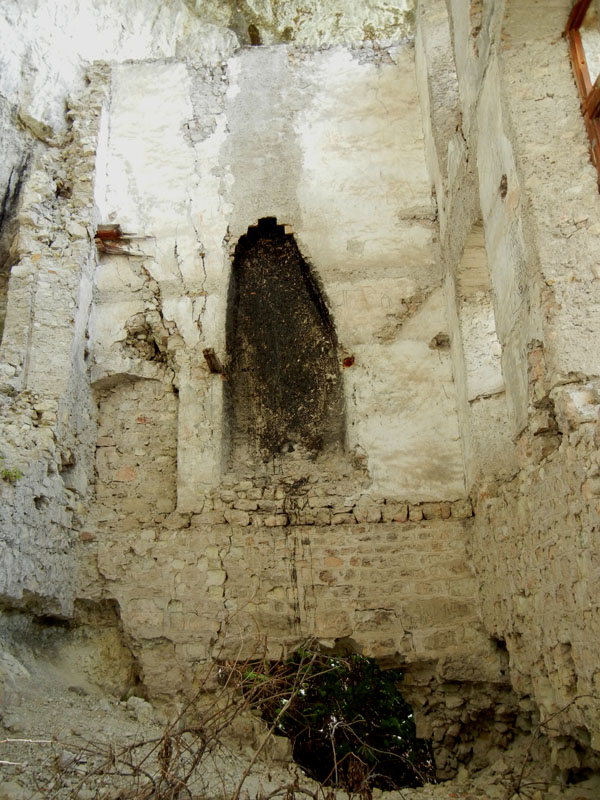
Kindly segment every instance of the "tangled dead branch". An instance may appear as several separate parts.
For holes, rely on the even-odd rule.
[[[185,704],[173,720],[155,735],[124,743],[80,739],[74,740],[29,739],[20,741],[36,748],[35,788],[45,800],[196,800],[219,797],[225,800],[250,800],[248,781],[280,728],[283,719],[315,670],[319,657],[317,651],[306,645],[294,670],[278,670],[265,659],[266,645],[246,660],[216,662],[208,666],[196,695]],[[333,800],[336,791],[295,775],[280,784],[256,788],[256,782],[252,784],[253,800],[267,800],[271,798]],[[243,762],[234,750],[236,724],[249,721],[255,728],[264,727],[251,757]],[[364,792],[364,766],[359,758],[348,756],[348,773],[354,775],[357,793],[349,792],[349,796],[368,797]],[[260,723],[257,716],[269,708],[269,724]],[[10,761],[12,765],[28,768],[27,763]],[[227,773],[224,764],[233,765]]]
[[[546,734],[551,730],[550,723],[579,701],[586,698],[597,699],[594,695],[582,694],[574,697],[566,704],[539,722],[533,730],[519,771],[508,781],[504,800],[513,800],[513,798],[531,798],[537,790],[549,788],[551,783],[528,780],[527,771],[531,763],[532,752],[534,747],[542,735]]]

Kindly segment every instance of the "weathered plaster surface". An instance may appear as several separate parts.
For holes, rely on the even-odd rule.
[[[598,512],[596,482],[598,347],[598,291],[595,224],[600,202],[565,42],[561,35],[572,4],[566,0],[541,10],[537,2],[508,2],[504,8],[488,3],[475,18],[468,4],[454,0],[449,7],[462,113],[461,131],[447,146],[448,188],[443,199],[442,237],[453,351],[468,482],[475,490],[474,556],[486,629],[508,646],[512,683],[526,706],[531,697],[544,717],[564,707],[557,730],[551,732],[553,764],[566,768],[597,764],[597,700],[595,685],[598,597],[595,585],[593,541]],[[485,376],[485,353],[472,349],[473,333],[464,312],[461,276],[473,245],[473,223],[482,215],[493,318],[501,349],[502,381],[506,395],[506,412],[502,414],[503,393],[465,405],[472,394],[472,381]],[[444,149],[427,144],[433,181],[440,188]],[[482,442],[497,456],[496,463],[477,459]],[[582,749],[572,747],[571,735]]]
[[[157,3],[152,0],[105,0],[101,4],[88,0],[30,0],[25,4],[15,0],[7,0],[0,10],[0,37],[4,44],[0,58],[0,123],[4,129],[3,142],[10,142],[0,173],[1,195],[8,183],[11,170],[20,163],[33,138],[48,142],[66,126],[64,107],[66,96],[84,90],[86,65],[96,61],[118,62],[154,58],[180,58],[207,65],[218,65],[241,44],[249,44],[251,25],[264,44],[295,40],[299,43],[316,47],[326,44],[387,38],[397,40],[412,34],[414,23],[414,0],[398,0],[392,3],[329,0],[322,2],[240,2],[179,0]]]
[[[225,323],[231,244],[259,219],[271,215],[292,228],[304,257],[310,261],[332,309],[341,351],[355,356],[354,367],[345,371],[347,448],[366,454],[376,490],[414,499],[454,499],[463,493],[463,472],[448,351],[428,344],[447,327],[435,254],[435,232],[421,139],[415,83],[406,79],[412,56],[409,48],[390,48],[376,57],[369,48],[309,54],[282,46],[245,49],[218,72],[194,71],[179,63],[124,65],[114,69],[107,129],[106,163],[98,162],[106,195],[97,199],[104,219],[148,238],[138,240],[141,265],[159,285],[162,316],[176,326],[180,338],[169,341],[175,359],[180,408],[179,509],[191,510],[204,487],[214,484],[223,468],[223,419],[222,382],[207,372],[200,352],[212,346],[225,364]],[[92,326],[94,379],[130,369],[117,364],[127,318],[144,311],[143,292],[135,294],[121,276],[133,269],[120,259],[103,259],[98,273],[99,303]],[[425,406],[434,385],[434,403]]]
[[[96,75],[97,81],[78,102],[71,102],[70,111],[75,122],[59,148],[45,152],[39,147],[32,158],[29,177],[23,188],[11,256],[15,263],[10,274],[8,305],[0,355],[0,377],[3,432],[1,449],[2,469],[19,471],[17,480],[3,479],[1,512],[3,545],[0,550],[3,602],[32,607],[40,612],[68,616],[72,613],[75,588],[75,566],[73,547],[86,508],[93,471],[92,457],[95,442],[94,415],[85,360],[85,337],[91,299],[95,254],[91,251],[88,230],[95,230],[96,218],[91,199],[98,110],[104,98],[101,69]]]
[[[519,85],[519,91],[504,91],[521,182],[523,231],[535,260],[529,257],[531,304],[541,310],[528,322],[528,428],[518,445],[519,472],[516,481],[502,488],[497,497],[481,500],[482,517],[477,539],[477,560],[486,563],[482,544],[491,534],[489,513],[493,514],[495,535],[502,538],[500,565],[511,551],[519,554],[507,579],[512,592],[489,591],[498,581],[482,569],[486,618],[497,628],[499,604],[512,608],[504,629],[514,667],[514,681],[523,693],[530,692],[547,714],[571,700],[576,693],[592,695],[574,704],[560,727],[572,733],[582,720],[597,750],[597,700],[593,679],[597,658],[590,653],[590,643],[597,641],[598,601],[590,546],[597,523],[598,506],[595,488],[598,409],[595,389],[600,366],[597,350],[599,285],[595,272],[596,254],[593,220],[600,210],[595,172],[588,158],[587,145],[564,42],[557,34],[565,24],[568,4],[546,16],[546,29],[534,30],[522,22],[523,7],[510,4],[503,29],[504,43],[503,67],[505,86]],[[578,763],[579,757],[556,736],[554,758],[562,766]],[[536,132],[545,124],[552,125],[542,151]],[[518,536],[506,525],[506,513],[521,522]]]
[[[5,44],[1,57],[0,94],[19,108],[26,121],[41,135],[49,135],[65,127],[63,100],[67,94],[83,88],[86,64],[96,61],[115,61],[194,56],[197,61],[213,63],[237,47],[237,39],[233,32],[213,24],[210,17],[202,20],[182,2],[155,3],[148,0],[112,0],[101,4],[86,0],[80,2],[36,0],[24,4],[16,0],[7,0],[0,13],[0,35]]]
[[[185,0],[186,5],[202,18],[207,18],[231,28],[238,36],[241,44],[248,44],[254,39],[266,45],[283,42],[290,42],[315,47],[325,43],[336,44],[368,40],[397,39],[411,35],[414,29],[415,0],[392,0],[388,2],[377,0],[305,0],[301,3],[294,0],[243,0],[239,2],[222,2],[218,0]],[[248,29],[254,25],[253,38]]]
[[[9,282],[0,363],[3,469],[15,471],[0,481],[0,598],[3,605],[68,618],[82,596],[97,609],[119,607],[123,629],[149,692],[160,697],[193,690],[208,659],[250,651],[265,633],[274,659],[310,636],[404,665],[421,732],[434,736],[439,774],[452,775],[463,760],[482,765],[519,730],[560,709],[560,728],[550,732],[553,763],[562,770],[599,768],[597,532],[599,521],[598,192],[562,32],[571,0],[422,3],[415,49],[405,42],[411,11],[406,5],[346,4],[344,17],[334,1],[298,8],[287,3],[203,4],[202,18],[193,4],[114,3],[106,8],[58,3],[4,4],[0,18],[5,47],[0,92],[3,205],[0,252]],[[316,276],[336,327],[344,389],[344,450],[281,453],[262,466],[230,459],[226,327],[231,260],[238,237],[266,215],[287,226]],[[98,223],[120,223],[128,238],[98,255],[93,240]],[[210,372],[203,349],[212,348],[224,369]],[[91,69],[85,86],[84,67],[88,58],[113,61]],[[234,48],[259,34],[265,47]],[[357,45],[317,47],[353,38]]]

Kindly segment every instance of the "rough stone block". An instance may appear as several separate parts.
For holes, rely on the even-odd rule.
[[[366,506],[368,507],[358,507],[353,509],[353,515],[358,523],[366,522],[371,523],[376,523],[381,521],[382,517],[382,512],[380,508]]]
[[[311,496],[308,499],[308,504],[310,507],[315,509],[330,508],[334,506],[333,498],[329,497]]]
[[[249,515],[246,511],[233,509],[224,509],[224,516],[227,522],[231,525],[244,527],[250,525],[251,520]]]
[[[221,511],[203,511],[200,515],[193,515],[191,520],[193,525],[215,525],[224,523],[226,520],[225,514]]]
[[[287,514],[281,513],[283,514],[277,514],[269,515],[264,518],[264,525],[267,527],[283,527],[288,525],[289,520]]]
[[[256,500],[252,500],[240,498],[233,502],[233,508],[235,509],[245,511],[254,511],[258,510],[258,504]]]
[[[345,525],[354,523],[356,521],[353,514],[347,513],[334,513],[331,518],[331,525]]]
[[[164,522],[164,526],[169,530],[181,529],[190,527],[190,515],[175,512],[168,515]]]
[[[206,574],[206,582],[207,586],[220,586],[225,582],[227,578],[227,574],[225,570],[219,569],[209,569]]]
[[[125,466],[115,471],[112,476],[112,480],[119,482],[131,482],[137,480],[138,476],[138,472],[136,468],[132,466]]]
[[[463,519],[469,518],[473,516],[473,508],[470,500],[462,500],[456,501],[452,504],[452,518]]]

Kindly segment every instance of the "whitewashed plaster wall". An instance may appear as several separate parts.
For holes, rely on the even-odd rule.
[[[315,269],[333,313],[342,351],[355,356],[355,366],[345,371],[347,447],[366,453],[376,490],[411,499],[452,499],[464,493],[463,470],[448,349],[429,346],[435,336],[448,330],[435,247],[436,231],[425,161],[410,47],[339,49],[310,53],[280,46],[243,49],[221,70],[193,69],[181,63],[153,62],[115,67],[98,164],[97,202],[104,222],[119,222],[123,229],[148,237],[138,240],[142,263],[159,285],[164,317],[176,324],[182,343],[177,349],[179,401],[178,501],[181,509],[191,510],[199,491],[216,481],[222,469],[222,382],[205,368],[201,349],[212,346],[225,362],[225,316],[231,252],[237,238],[261,217],[273,216],[293,229],[302,252]],[[92,331],[95,381],[131,370],[118,354],[127,318],[142,309],[131,296],[131,267],[123,257],[102,258],[98,276],[99,291]]]
[[[158,2],[154,0],[26,0],[5,0],[0,8],[0,35],[3,45],[0,55],[0,127],[3,135],[0,144],[0,196],[9,183],[12,169],[21,165],[25,154],[36,139],[47,142],[66,128],[65,101],[68,95],[76,95],[84,89],[86,66],[96,61],[117,62],[150,58],[189,58],[207,64],[216,64],[229,55],[241,44],[249,43],[249,26],[254,26],[264,43],[292,40],[314,46],[334,42],[358,41],[385,37],[399,39],[412,33],[414,21],[414,0],[399,0],[395,2],[323,0],[304,2],[249,0],[244,2],[177,0]]]

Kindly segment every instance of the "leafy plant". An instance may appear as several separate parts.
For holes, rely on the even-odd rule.
[[[355,654],[342,658],[300,649],[287,661],[268,666],[266,674],[259,674],[255,667],[245,675],[258,697],[262,716],[269,722],[276,720],[276,732],[292,739],[294,759],[315,779],[322,783],[340,786],[352,792],[369,792],[372,787],[388,790],[422,785],[426,781],[435,782],[435,775],[430,743],[417,738],[412,709],[398,690],[403,677],[400,670],[381,670],[376,660]],[[286,682],[301,675],[301,687],[293,698],[281,688]],[[274,685],[278,691],[270,700],[265,695]]]
[[[18,468],[14,467],[3,467],[0,471],[0,478],[6,482],[13,484],[18,480],[23,477],[23,473]],[[4,461],[4,455],[0,453],[0,461]]]

